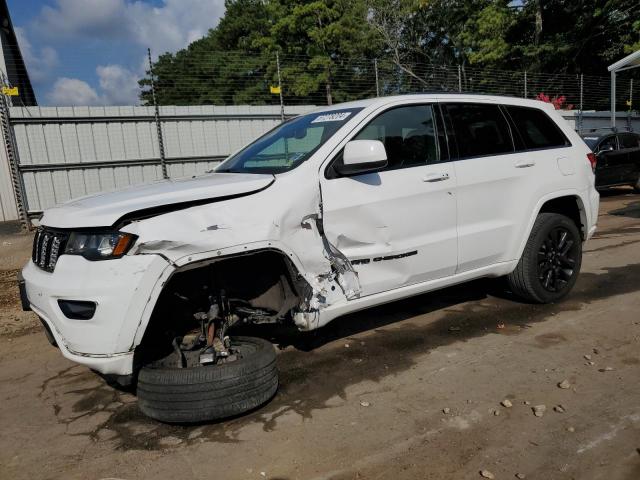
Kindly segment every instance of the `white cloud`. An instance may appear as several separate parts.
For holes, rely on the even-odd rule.
[[[120,17],[127,6],[123,0],[57,0],[54,7],[47,5],[43,6],[38,17],[35,21],[35,29],[47,36],[55,38],[71,38],[79,36],[111,38],[125,31],[125,25]]]
[[[99,81],[99,91],[97,91],[86,82],[80,79],[64,77],[57,79],[47,97],[48,102],[52,105],[61,106],[84,105],[135,105],[139,103],[138,75],[119,65],[97,66],[96,71]]]
[[[50,75],[52,70],[58,65],[58,56],[56,51],[52,48],[48,46],[42,47],[39,51],[33,47],[27,36],[26,31],[20,27],[16,27],[15,32],[22,55],[28,70],[29,76],[34,83],[38,83],[47,80]]]
[[[101,65],[96,68],[99,88],[95,89],[83,80],[64,77],[57,80],[47,96],[50,103],[56,105],[92,105],[101,104],[114,105],[137,104],[139,91],[137,80],[143,77],[147,68],[146,49],[151,48],[154,59],[164,52],[175,52],[202,37],[212,28],[216,26],[225,9],[224,0],[164,0],[159,7],[140,0],[56,0],[51,6],[44,6],[29,27],[29,33],[35,35],[52,45],[68,42],[91,42],[99,52],[100,42],[124,44],[127,49],[139,50],[140,59],[144,54],[144,62],[131,68],[118,64]],[[36,56],[22,31],[24,39],[20,41],[26,59],[28,49],[30,73],[34,81],[46,65],[57,63],[56,51],[50,46],[43,48]]]
[[[105,66],[98,66],[96,70],[99,80],[99,84],[103,94],[104,103],[110,105],[134,105],[139,103],[139,96],[138,75],[119,65],[107,65]]]
[[[87,105],[100,105],[104,103],[95,90],[86,82],[79,79],[63,77],[60,77],[54,84],[52,89],[47,96],[50,104],[58,106]]]
[[[164,0],[162,6],[156,7],[142,1],[108,0],[56,0],[55,6],[44,6],[34,23],[34,28],[52,41],[78,38],[78,37],[96,40],[116,40],[134,44],[144,48],[151,48],[156,55],[168,51],[173,52],[186,46],[191,42],[205,35],[209,29],[215,27],[224,12],[224,0]]]

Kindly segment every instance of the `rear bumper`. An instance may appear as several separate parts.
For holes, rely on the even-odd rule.
[[[597,190],[594,188],[589,190],[589,205],[590,209],[589,214],[589,226],[587,234],[587,240],[591,238],[595,232],[597,224],[599,211],[600,196]]]

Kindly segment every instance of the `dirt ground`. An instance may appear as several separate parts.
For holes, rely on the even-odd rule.
[[[546,306],[526,305],[507,298],[493,281],[478,281],[341,318],[315,335],[282,340],[278,361],[282,382],[276,397],[260,410],[225,422],[194,426],[167,426],[145,418],[138,412],[134,395],[113,389],[87,369],[68,362],[46,341],[33,314],[20,312],[12,277],[28,256],[30,239],[22,234],[0,237],[0,389],[0,479],[205,479],[475,479],[486,469],[497,479],[510,479],[521,473],[528,479],[640,479],[640,197],[623,189],[603,194],[598,235],[587,245],[582,272],[574,292],[562,303]],[[546,405],[544,416],[534,416],[532,406]],[[507,398],[513,406],[506,408],[499,403]],[[557,387],[565,379],[570,388]]]

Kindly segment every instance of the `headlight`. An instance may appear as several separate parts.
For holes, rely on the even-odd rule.
[[[101,260],[119,258],[123,256],[135,242],[137,236],[123,232],[84,232],[82,233],[71,233],[67,242],[64,252],[65,254],[80,255],[89,260]]]

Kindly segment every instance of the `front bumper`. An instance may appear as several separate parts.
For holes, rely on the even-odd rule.
[[[33,311],[37,314],[48,329],[48,333],[53,337],[56,345],[60,350],[63,356],[71,361],[85,366],[100,373],[123,376],[132,374],[133,370],[133,351],[118,354],[104,355],[95,355],[83,354],[70,350],[66,345],[64,339],[56,329],[51,320],[45,317],[44,313],[33,307]]]
[[[24,279],[22,273],[18,271],[17,276],[17,280],[20,298],[21,304],[23,311],[29,311],[31,310],[28,298],[26,292],[26,288]]]
[[[30,261],[21,272],[24,278],[24,291],[31,309],[45,322],[64,356],[69,359],[105,374],[127,375],[131,373],[136,334],[143,318],[147,318],[154,306],[162,276],[170,265],[165,259],[157,255],[133,255],[107,261],[89,261],[79,256],[62,255],[56,265],[54,272],[43,271]],[[58,299],[90,301],[97,303],[95,314],[88,320],[75,320],[65,317],[58,304]]]

